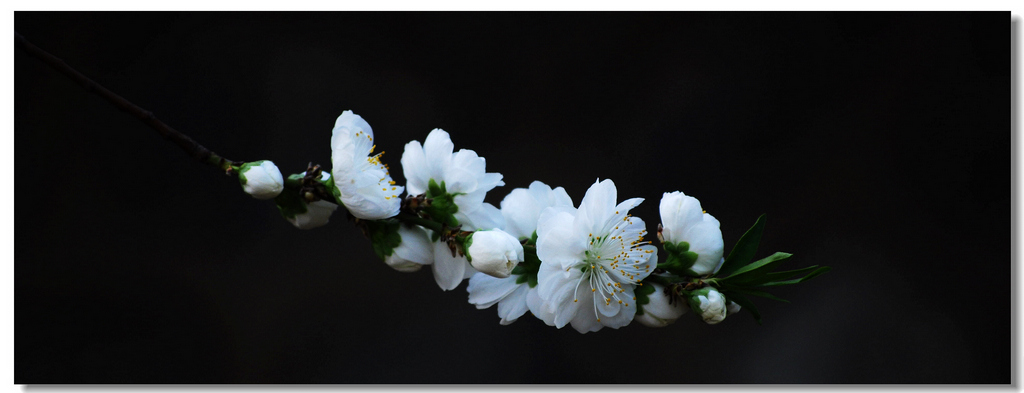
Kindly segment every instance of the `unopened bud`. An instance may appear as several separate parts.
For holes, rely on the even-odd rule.
[[[477,231],[473,233],[468,244],[467,256],[472,266],[479,271],[494,277],[501,278],[509,277],[512,271],[525,257],[523,246],[518,240],[500,229],[494,229],[485,231]]]
[[[724,320],[727,315],[726,299],[718,290],[712,287],[705,287],[692,292],[689,297],[688,302],[691,309],[699,313],[702,319],[709,324],[716,324]]]
[[[244,163],[239,170],[238,177],[244,191],[257,199],[272,199],[279,195],[283,189],[284,180],[277,166],[271,161],[267,160]]]

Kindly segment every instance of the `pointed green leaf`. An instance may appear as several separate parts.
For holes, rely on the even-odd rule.
[[[825,266],[817,269],[805,276],[801,278],[789,280],[768,282],[760,285],[764,287],[775,286],[790,285],[799,283],[808,280],[831,270],[831,267]]]
[[[737,242],[730,252],[717,275],[720,276],[727,276],[752,260],[757,250],[765,224],[766,219],[766,215],[762,214],[755,223]]]
[[[804,268],[780,272],[769,272],[762,274],[751,275],[750,273],[746,274],[741,277],[732,278],[726,281],[724,279],[720,279],[731,284],[746,287],[753,287],[762,285],[766,283],[785,280],[797,275],[802,272],[810,271],[818,267],[817,265],[812,265],[812,266]]]
[[[776,252],[770,256],[749,264],[740,268],[730,275],[720,280],[740,281],[747,279],[756,279],[756,278],[769,273],[771,265],[790,258],[792,254],[781,252]],[[741,277],[745,275],[750,275],[747,277]]]
[[[730,292],[753,296],[763,297],[783,302],[789,303],[789,301],[775,296],[767,292],[745,288],[731,288]]]
[[[805,272],[811,271],[819,267],[818,265],[813,265],[806,267],[787,271],[773,272],[767,274],[767,276],[773,280],[783,280],[791,278]]]

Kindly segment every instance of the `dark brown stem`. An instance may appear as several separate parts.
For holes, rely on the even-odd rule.
[[[15,30],[15,37],[16,45],[30,55],[39,59],[83,86],[86,90],[95,94],[106,100],[121,110],[138,118],[155,130],[166,139],[171,140],[190,155],[200,161],[214,166],[230,175],[236,175],[231,167],[240,165],[243,163],[226,159],[204,147],[186,135],[174,129],[156,118],[153,113],[138,106],[100,85],[79,72],[67,64],[61,59],[43,50],[29,42]]]

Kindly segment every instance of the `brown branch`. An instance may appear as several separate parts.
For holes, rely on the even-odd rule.
[[[79,72],[67,64],[61,59],[43,50],[29,42],[15,30],[16,46],[22,49],[30,55],[39,59],[83,86],[86,90],[99,96],[112,104],[119,109],[138,118],[155,130],[166,139],[171,140],[191,156],[202,162],[212,165],[230,175],[236,175],[231,167],[240,165],[243,163],[226,159],[204,147],[186,135],[174,129],[156,118],[153,113],[138,106],[100,85]]]

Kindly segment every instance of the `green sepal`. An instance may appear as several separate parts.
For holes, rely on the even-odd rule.
[[[244,186],[247,182],[247,178],[245,177],[244,173],[254,166],[259,166],[267,160],[258,160],[260,161],[247,162],[238,167],[237,171],[240,184]]]
[[[300,197],[296,191],[292,190],[285,190],[273,199],[282,216],[288,219],[293,219],[296,215],[306,213],[308,209],[307,210],[306,202]]]
[[[430,217],[434,221],[445,224],[451,227],[459,225],[459,222],[455,219],[454,214],[458,211],[458,207],[454,201],[454,197],[459,194],[448,194],[444,180],[439,184],[431,178],[428,182],[428,189],[425,197],[431,200],[431,204],[423,209]]]
[[[643,315],[644,311],[642,306],[649,303],[650,301],[649,295],[653,294],[655,290],[653,283],[645,282],[640,283],[646,285],[639,285],[634,288],[634,295],[636,298],[636,315]]]
[[[541,262],[537,256],[535,247],[524,247],[524,260],[518,264],[511,273],[514,275],[519,275],[516,280],[517,284],[527,283],[531,289],[532,288],[536,287],[538,281],[537,277],[541,264]]]
[[[756,253],[762,234],[765,225],[766,215],[762,214],[756,221],[754,225],[739,239],[726,258],[717,275],[720,276],[727,276],[746,264],[751,261]]]
[[[399,246],[401,242],[401,236],[398,232],[401,223],[397,220],[392,218],[384,220],[366,220],[367,233],[370,239],[375,254],[382,260],[393,254],[395,248]]]
[[[472,258],[469,251],[471,245],[473,241],[473,236],[471,235],[469,236],[459,236],[455,237],[456,241],[463,247],[464,252],[467,262],[471,262]]]
[[[657,265],[658,269],[659,267],[679,276],[695,276],[698,275],[691,270],[699,255],[689,250],[689,242],[680,242],[676,244],[670,243],[664,243],[663,246],[667,255],[666,261]]]
[[[325,186],[325,187],[331,194],[339,206],[344,206],[341,200],[341,193],[335,184],[333,177],[333,174],[329,174],[328,180],[316,180],[321,183]]]

